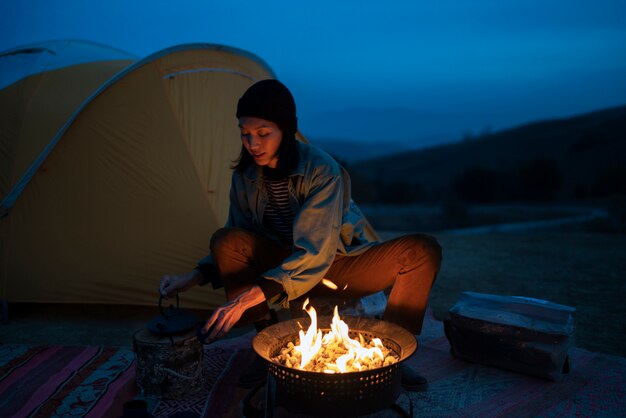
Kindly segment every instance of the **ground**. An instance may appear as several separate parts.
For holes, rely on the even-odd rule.
[[[527,232],[523,233],[475,235],[438,235],[439,240],[444,250],[444,259],[441,271],[431,294],[430,303],[436,318],[442,319],[462,291],[471,291],[496,294],[525,296],[547,300],[577,308],[574,316],[576,328],[575,335],[576,345],[589,350],[626,356],[626,348],[622,343],[626,328],[626,283],[624,273],[626,269],[626,236],[622,234],[609,234],[574,232]]]
[[[533,231],[520,233],[495,233],[476,235],[466,235],[446,233],[434,234],[443,246],[444,256],[442,269],[433,288],[429,302],[437,319],[442,319],[462,291],[533,297],[575,307],[575,345],[589,350],[626,356],[626,347],[621,343],[626,330],[626,280],[626,235],[575,231]],[[158,313],[158,307],[99,306],[23,305],[9,305],[9,322],[0,326],[0,342],[7,343],[47,344],[132,345],[132,335]],[[381,232],[382,237],[386,238],[399,234]],[[196,311],[203,318],[209,311]]]

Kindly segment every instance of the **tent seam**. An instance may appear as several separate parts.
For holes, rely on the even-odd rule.
[[[233,70],[226,68],[211,68],[207,67],[203,68],[194,69],[179,71],[167,74],[161,77],[164,79],[168,79],[173,78],[177,76],[202,72],[216,72],[232,74],[241,76],[250,80],[254,82],[259,81],[256,78],[246,73],[239,71]]]
[[[167,90],[167,89],[163,82],[161,84],[161,89],[164,96],[165,96],[172,115],[180,135],[183,140],[183,146],[191,162],[195,176],[199,184],[202,191],[202,195],[204,196],[207,203],[209,204],[208,193],[205,189],[204,185],[199,173],[199,170],[189,146],[189,140],[187,136],[182,128],[178,115],[173,105],[171,97]],[[165,80],[162,76],[160,80]],[[159,73],[158,72],[155,68],[155,72]]]
[[[208,183],[204,188],[204,183],[201,177],[199,168],[194,159],[190,146],[191,141],[187,136],[182,128],[179,118],[175,117],[175,122],[178,128],[181,138],[183,138],[183,144],[194,168],[195,175],[202,189],[203,194],[208,203],[209,199],[209,194]],[[168,104],[173,115],[177,115],[171,97],[168,93],[164,84],[162,82],[161,86],[164,94],[167,98]],[[258,81],[256,78],[244,73],[232,71],[230,73],[241,76],[252,81]],[[167,75],[160,78],[163,80],[167,78],[168,81],[171,77]],[[178,72],[181,74],[193,73],[192,72]],[[222,69],[214,69],[218,71]],[[194,71],[194,73],[199,71]]]

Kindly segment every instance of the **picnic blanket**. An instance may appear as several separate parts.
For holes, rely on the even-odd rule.
[[[39,417],[64,416],[96,418],[121,415],[123,402],[136,396],[134,381],[134,353],[128,348],[122,347],[66,346],[35,346],[2,344],[0,348],[0,417]]]
[[[412,405],[415,417],[626,417],[626,358],[591,352],[576,347],[571,354],[571,372],[558,383],[460,360],[450,355],[450,346],[443,332],[443,324],[428,313],[417,351],[407,362],[429,380],[429,390],[419,393],[402,393],[396,403],[407,412]],[[134,354],[128,347],[69,347],[61,346],[39,347],[5,344],[0,346],[0,416],[5,417],[121,417],[123,402],[142,397],[137,391],[135,383]],[[207,376],[205,387],[183,399],[173,400],[152,400],[149,405],[154,418],[168,417],[182,411],[192,412],[205,418],[242,417],[241,402],[250,391],[236,387],[237,378],[254,357],[250,344],[255,333],[251,332],[234,338],[225,339],[205,347],[204,365]],[[397,412],[385,410],[369,417],[398,417]],[[274,417],[289,416],[283,410],[277,409]]]

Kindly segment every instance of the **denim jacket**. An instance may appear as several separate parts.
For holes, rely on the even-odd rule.
[[[362,253],[377,242],[368,240],[365,233],[367,223],[362,213],[351,199],[350,180],[347,171],[325,152],[311,145],[297,141],[299,156],[299,163],[295,170],[289,174],[289,188],[290,202],[294,215],[292,252],[279,266],[265,272],[260,276],[280,283],[286,293],[286,300],[272,300],[273,303],[280,303],[287,306],[288,302],[303,295],[320,282],[330,267],[336,254],[355,255]],[[252,163],[243,173],[234,172],[232,178],[229,216],[226,226],[246,229],[277,241],[276,236],[263,225],[264,212],[268,199],[263,180],[262,168]],[[210,255],[199,262],[210,262]]]

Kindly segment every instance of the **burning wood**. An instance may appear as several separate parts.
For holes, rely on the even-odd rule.
[[[367,342],[360,332],[357,339],[349,337],[349,326],[339,318],[337,305],[335,307],[331,325],[331,330],[324,334],[317,326],[317,316],[314,307],[306,308],[310,300],[306,299],[303,308],[311,318],[311,324],[306,332],[299,330],[299,339],[295,342],[288,342],[272,360],[278,364],[302,370],[329,373],[340,373],[369,370],[390,365],[399,361],[399,356],[391,350],[385,347],[379,338],[373,338]]]

